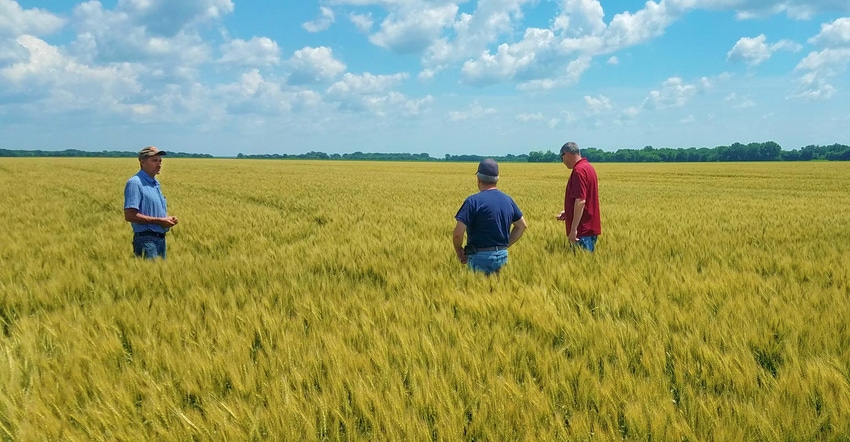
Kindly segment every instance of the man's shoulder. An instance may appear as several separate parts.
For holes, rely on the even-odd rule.
[[[142,183],[141,179],[138,174],[135,174],[130,177],[129,178],[126,183],[128,185],[141,185]]]

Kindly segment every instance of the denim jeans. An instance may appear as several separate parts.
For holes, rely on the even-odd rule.
[[[571,244],[571,248],[575,249],[576,248],[581,248],[593,253],[595,249],[595,245],[597,241],[598,236],[587,236],[583,237],[578,237],[578,242]]]
[[[467,256],[467,265],[471,270],[485,273],[485,275],[489,275],[492,273],[498,273],[503,266],[507,263],[508,257],[507,250],[499,250],[497,251],[492,251],[480,252]]]
[[[144,259],[166,258],[166,245],[165,238],[161,238],[150,236],[135,236],[133,239],[133,247],[135,256],[146,258]]]

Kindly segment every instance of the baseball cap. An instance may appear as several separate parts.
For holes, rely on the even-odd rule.
[[[498,165],[496,161],[487,157],[478,164],[477,174],[493,177],[499,177],[499,172]]]
[[[153,146],[148,146],[139,151],[138,159],[143,160],[147,158],[159,155],[165,155],[168,153]]]

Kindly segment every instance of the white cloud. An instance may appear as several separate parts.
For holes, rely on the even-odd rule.
[[[126,63],[121,63],[94,67],[79,63],[63,54],[59,49],[34,36],[24,35],[16,39],[17,44],[25,48],[29,55],[26,59],[0,69],[0,78],[4,79],[0,84],[0,96],[4,93],[29,94],[32,99],[41,103],[46,112],[51,113],[81,109],[86,109],[95,113],[124,112],[128,111],[142,88],[138,81],[138,68]]]
[[[206,22],[219,19],[222,14],[232,11],[232,3],[228,0],[199,0],[182,9],[161,0],[153,1],[132,0],[119,2],[116,10],[105,10],[97,0],[79,4],[74,9],[73,16],[80,33],[70,47],[80,56],[96,62],[143,62],[171,70],[178,66],[194,66],[210,60],[211,49],[199,34],[198,26]],[[158,20],[157,13],[174,13],[166,19]],[[181,10],[172,12],[172,7]]]
[[[222,85],[217,89],[216,94],[222,97],[221,102],[225,104],[227,113],[237,115],[258,115],[271,116],[278,115],[291,109],[292,96],[284,91],[278,83],[266,81],[256,68],[242,74],[238,82]]]
[[[356,26],[358,30],[365,33],[370,31],[374,23],[371,13],[361,14],[349,13],[349,20]]]
[[[737,18],[742,20],[767,17],[773,15],[785,13],[789,18],[804,20],[809,19],[817,14],[829,12],[850,12],[850,4],[842,0],[664,0],[670,4],[682,8],[696,8],[712,10],[731,10],[736,11]]]
[[[432,102],[433,98],[429,96],[419,100],[409,100],[404,95],[392,90],[409,77],[405,72],[391,75],[375,75],[368,73],[358,75],[346,73],[341,80],[337,81],[328,88],[325,95],[327,100],[338,105],[341,109],[351,111],[360,112],[367,111],[379,116],[383,116],[397,112],[407,115],[417,114],[423,112],[423,108]]]
[[[590,96],[585,95],[584,98],[585,102],[590,113],[597,114],[605,111],[609,111],[613,109],[612,105],[609,98],[603,95],[601,95],[595,98]]]
[[[436,39],[430,44],[424,58],[425,65],[432,66],[458,62],[480,54],[499,41],[500,37],[511,36],[522,31],[522,6],[533,0],[489,0],[478,2],[472,14],[462,13],[445,29],[452,34],[453,38],[444,37]]]
[[[784,49],[794,51],[799,51],[802,47],[798,44],[788,40],[781,40],[780,42],[770,45],[766,44],[766,36],[761,34],[754,38],[744,37],[738,40],[734,46],[727,54],[727,60],[734,62],[744,62],[750,66],[755,66],[769,59],[775,51]]]
[[[328,29],[335,20],[335,15],[332,9],[322,6],[324,7],[320,7],[320,16],[314,21],[304,23],[302,27],[309,32],[314,33],[320,32]]]
[[[448,119],[455,122],[467,120],[479,119],[489,115],[496,114],[497,110],[492,107],[484,107],[476,100],[474,100],[465,111],[452,111],[448,113]]]
[[[289,84],[302,84],[319,83],[333,80],[345,71],[346,65],[340,61],[334,58],[332,49],[324,46],[315,48],[306,47],[296,51],[286,64],[290,69]]]
[[[538,112],[539,113],[531,114],[525,113],[516,115],[516,121],[526,122],[541,121],[546,121],[542,113]]]
[[[132,24],[142,27],[147,31],[157,36],[168,38],[172,37],[192,26],[206,22],[219,20],[234,11],[234,5],[231,0],[200,0],[184,1],[162,0],[119,0],[116,9],[117,13],[126,16]],[[95,0],[88,3],[100,3]]]
[[[24,34],[37,35],[35,36],[49,34],[58,31],[64,26],[65,20],[56,15],[37,8],[23,10],[17,2],[10,0],[0,0],[0,37],[7,36],[16,36]]]
[[[643,109],[658,110],[683,107],[694,95],[701,91],[711,87],[711,81],[704,77],[695,84],[688,84],[678,77],[671,77],[664,81],[660,89],[651,91],[643,104]]]
[[[370,37],[370,41],[376,45],[400,53],[418,53],[430,46],[440,35],[443,29],[453,23],[458,7],[454,3],[443,6],[414,11],[404,14],[391,13],[381,24],[378,32]]]
[[[222,56],[217,60],[221,63],[234,64],[244,66],[263,66],[278,65],[280,61],[280,50],[276,42],[266,37],[254,37],[248,41],[239,39],[233,40],[222,45],[221,48]]]
[[[617,56],[613,56],[609,58],[607,62],[610,65],[617,65],[619,64],[619,60]]]
[[[569,36],[598,35],[605,31],[606,26],[603,20],[604,16],[604,12],[602,7],[598,0],[564,0],[562,5],[561,12],[555,19],[553,25],[553,29]]]
[[[818,46],[828,48],[850,47],[850,17],[844,17],[836,20],[831,23],[821,24],[821,32],[808,40],[809,43]]]
[[[850,59],[850,18],[845,17],[826,24],[821,24],[821,32],[807,41],[812,44],[824,47],[821,51],[811,52],[798,63],[795,70],[805,72],[799,80],[800,84],[798,92],[791,97],[809,100],[828,100],[834,96],[837,90],[831,83],[832,79],[845,73]]]
[[[624,12],[615,15],[604,34],[605,50],[610,52],[643,43],[663,34],[664,31],[680,14],[667,8],[667,4],[663,1],[656,3],[647,0],[643,9],[635,13]]]
[[[462,73],[465,82],[475,85],[484,85],[509,80],[520,79],[536,80],[547,76],[538,72],[538,68],[545,64],[547,60],[553,52],[554,34],[549,30],[531,28],[527,30],[524,39],[520,42],[513,45],[503,44],[498,47],[496,55],[486,51],[476,60],[469,60],[462,66]]]

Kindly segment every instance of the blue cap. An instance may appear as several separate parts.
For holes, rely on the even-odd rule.
[[[499,171],[497,162],[492,159],[488,158],[481,161],[478,166],[477,173],[483,175],[491,177],[499,177]]]

